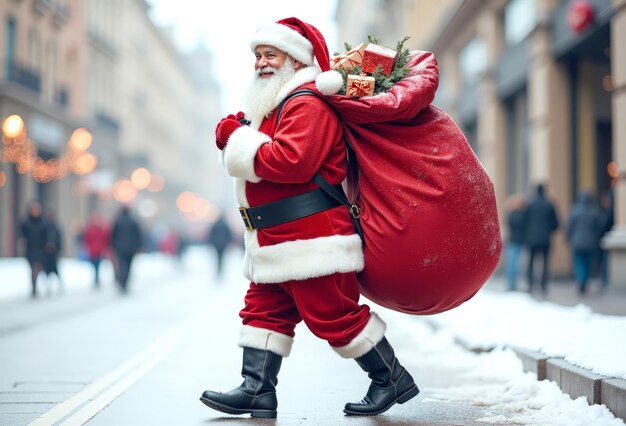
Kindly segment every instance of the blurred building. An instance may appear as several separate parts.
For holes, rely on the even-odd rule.
[[[147,222],[161,222],[168,225],[174,225],[180,220],[180,212],[175,205],[179,194],[187,190],[206,198],[210,190],[206,172],[210,149],[208,133],[201,123],[207,120],[210,112],[203,109],[203,99],[216,94],[205,92],[213,87],[199,85],[190,70],[185,58],[177,51],[171,39],[149,19],[149,4],[143,0],[118,1],[119,11],[116,27],[121,34],[119,47],[121,57],[117,82],[119,96],[116,100],[117,119],[120,124],[120,151],[124,160],[120,166],[119,175],[131,178],[134,170],[142,168],[163,178],[164,185],[161,191],[139,190],[133,203]],[[88,0],[108,4],[110,0]]]
[[[70,213],[79,209],[80,200],[72,196],[79,181],[79,176],[61,169],[52,160],[62,158],[68,151],[68,142],[75,130],[87,124],[83,94],[85,55],[85,46],[76,39],[76,35],[84,33],[83,2],[79,0],[60,1],[0,1],[1,36],[0,51],[0,120],[17,113],[25,130],[13,140],[3,138],[3,157],[0,163],[0,255],[16,255],[16,242],[17,226],[26,213],[26,204],[33,199],[39,199],[47,209],[52,209],[64,228],[68,229]],[[19,144],[13,153],[9,154],[9,142]],[[37,179],[32,177],[36,167],[42,171]],[[52,177],[64,176],[61,180]]]
[[[210,75],[210,54],[201,49],[188,57],[179,53],[164,31],[154,25],[149,16],[149,4],[144,0],[10,0],[0,2],[1,32],[0,121],[15,113],[22,118],[29,146],[37,150],[31,165],[6,155],[0,162],[0,256],[16,254],[16,229],[29,200],[38,199],[58,217],[68,234],[84,224],[92,211],[99,210],[111,218],[121,203],[130,203],[147,226],[157,225],[182,227],[205,223],[214,215],[214,187],[223,188],[211,182],[211,131],[207,126],[218,119],[219,92]],[[80,152],[89,156],[88,161],[81,161],[73,148],[78,128],[89,139]],[[36,161],[57,171],[55,175],[37,173]],[[192,194],[182,208],[178,201],[181,193]],[[73,251],[74,239],[67,238],[69,253]]]
[[[440,69],[440,85],[435,103],[449,113],[464,131],[470,143],[493,179],[502,217],[504,199],[513,193],[529,193],[537,183],[545,183],[549,197],[555,201],[560,220],[564,223],[577,191],[586,187],[599,194],[614,188],[616,201],[616,226],[605,242],[612,248],[612,281],[626,286],[626,257],[626,186],[620,178],[626,170],[626,132],[626,0],[451,0],[434,2],[426,0],[369,1],[368,11],[362,21],[353,12],[354,0],[340,0],[337,14],[340,28],[349,24],[351,28],[345,34],[360,38],[347,40],[354,45],[374,30],[366,16],[379,15],[379,23],[388,23],[388,27],[378,30],[383,43],[391,47],[405,35],[412,36],[408,43],[411,48],[436,52]],[[559,231],[552,261],[554,275],[569,275],[571,270],[569,249]],[[392,19],[386,19],[390,9],[395,9]],[[404,18],[399,24],[397,16]]]

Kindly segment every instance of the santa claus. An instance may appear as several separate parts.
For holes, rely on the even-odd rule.
[[[339,190],[346,175],[346,152],[340,121],[321,95],[336,93],[342,86],[341,75],[330,70],[328,49],[323,36],[315,27],[296,18],[287,18],[259,28],[250,44],[255,57],[255,77],[249,91],[246,114],[229,115],[219,123],[216,130],[216,143],[222,154],[227,172],[235,178],[237,199],[246,229],[243,273],[251,281],[240,314],[243,323],[239,343],[243,350],[242,385],[226,393],[205,391],[200,398],[207,406],[226,413],[275,418],[277,414],[276,382],[282,359],[290,354],[297,324],[303,321],[313,334],[326,341],[343,358],[353,358],[372,380],[366,395],[360,402],[346,404],[344,412],[350,415],[377,415],[416,396],[419,391],[410,374],[401,366],[385,336],[385,324],[367,305],[359,304],[359,290],[356,275],[364,266],[362,242],[354,227],[349,210],[326,195],[312,180],[317,173]],[[277,118],[277,106],[293,92],[304,88],[319,92],[320,96],[301,96],[292,98],[282,106]]]

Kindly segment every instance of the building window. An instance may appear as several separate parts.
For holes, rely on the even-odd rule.
[[[536,23],[536,13],[534,5],[534,0],[511,0],[506,6],[504,10],[504,25],[505,41],[507,45],[514,45],[524,40],[533,29]]]
[[[459,55],[459,61],[461,82],[464,87],[476,83],[486,69],[487,59],[485,44],[481,39],[475,37],[462,49]]]
[[[6,22],[6,51],[5,74],[8,79],[11,79],[11,75],[14,64],[15,59],[16,45],[16,28],[17,26],[15,20],[9,17]]]
[[[527,187],[529,180],[529,147],[528,124],[528,104],[526,91],[522,90],[505,101],[504,105],[506,110],[507,136],[507,194],[523,193],[527,191]]]
[[[28,65],[32,71],[41,71],[41,60],[42,54],[41,43],[41,39],[39,33],[33,28],[29,33],[28,39],[29,41],[29,61]]]
[[[56,43],[53,41],[49,41],[47,48],[47,57],[48,61],[46,69],[46,81],[44,85],[45,89],[45,96],[47,100],[52,101],[54,100],[55,93],[55,89],[58,85],[57,78],[58,74],[57,69],[58,69],[57,50]]]

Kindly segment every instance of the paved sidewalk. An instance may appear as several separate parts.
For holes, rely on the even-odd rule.
[[[555,279],[549,282],[547,294],[543,294],[539,288],[534,289],[532,296],[539,301],[547,301],[564,306],[575,306],[579,304],[583,304],[589,306],[593,312],[606,315],[618,315],[622,316],[626,315],[626,289],[613,287],[609,286],[605,291],[601,291],[597,279],[592,279],[588,288],[588,293],[583,296],[579,295],[577,285],[574,280]],[[508,291],[506,285],[506,278],[502,275],[493,275],[484,287],[494,291]],[[527,292],[527,286],[525,280],[520,279],[518,283],[518,291]]]

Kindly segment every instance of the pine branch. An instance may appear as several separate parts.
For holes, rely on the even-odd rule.
[[[374,37],[370,35],[368,35],[367,38],[368,38],[368,42],[373,44],[380,45],[380,41],[379,39]]]

